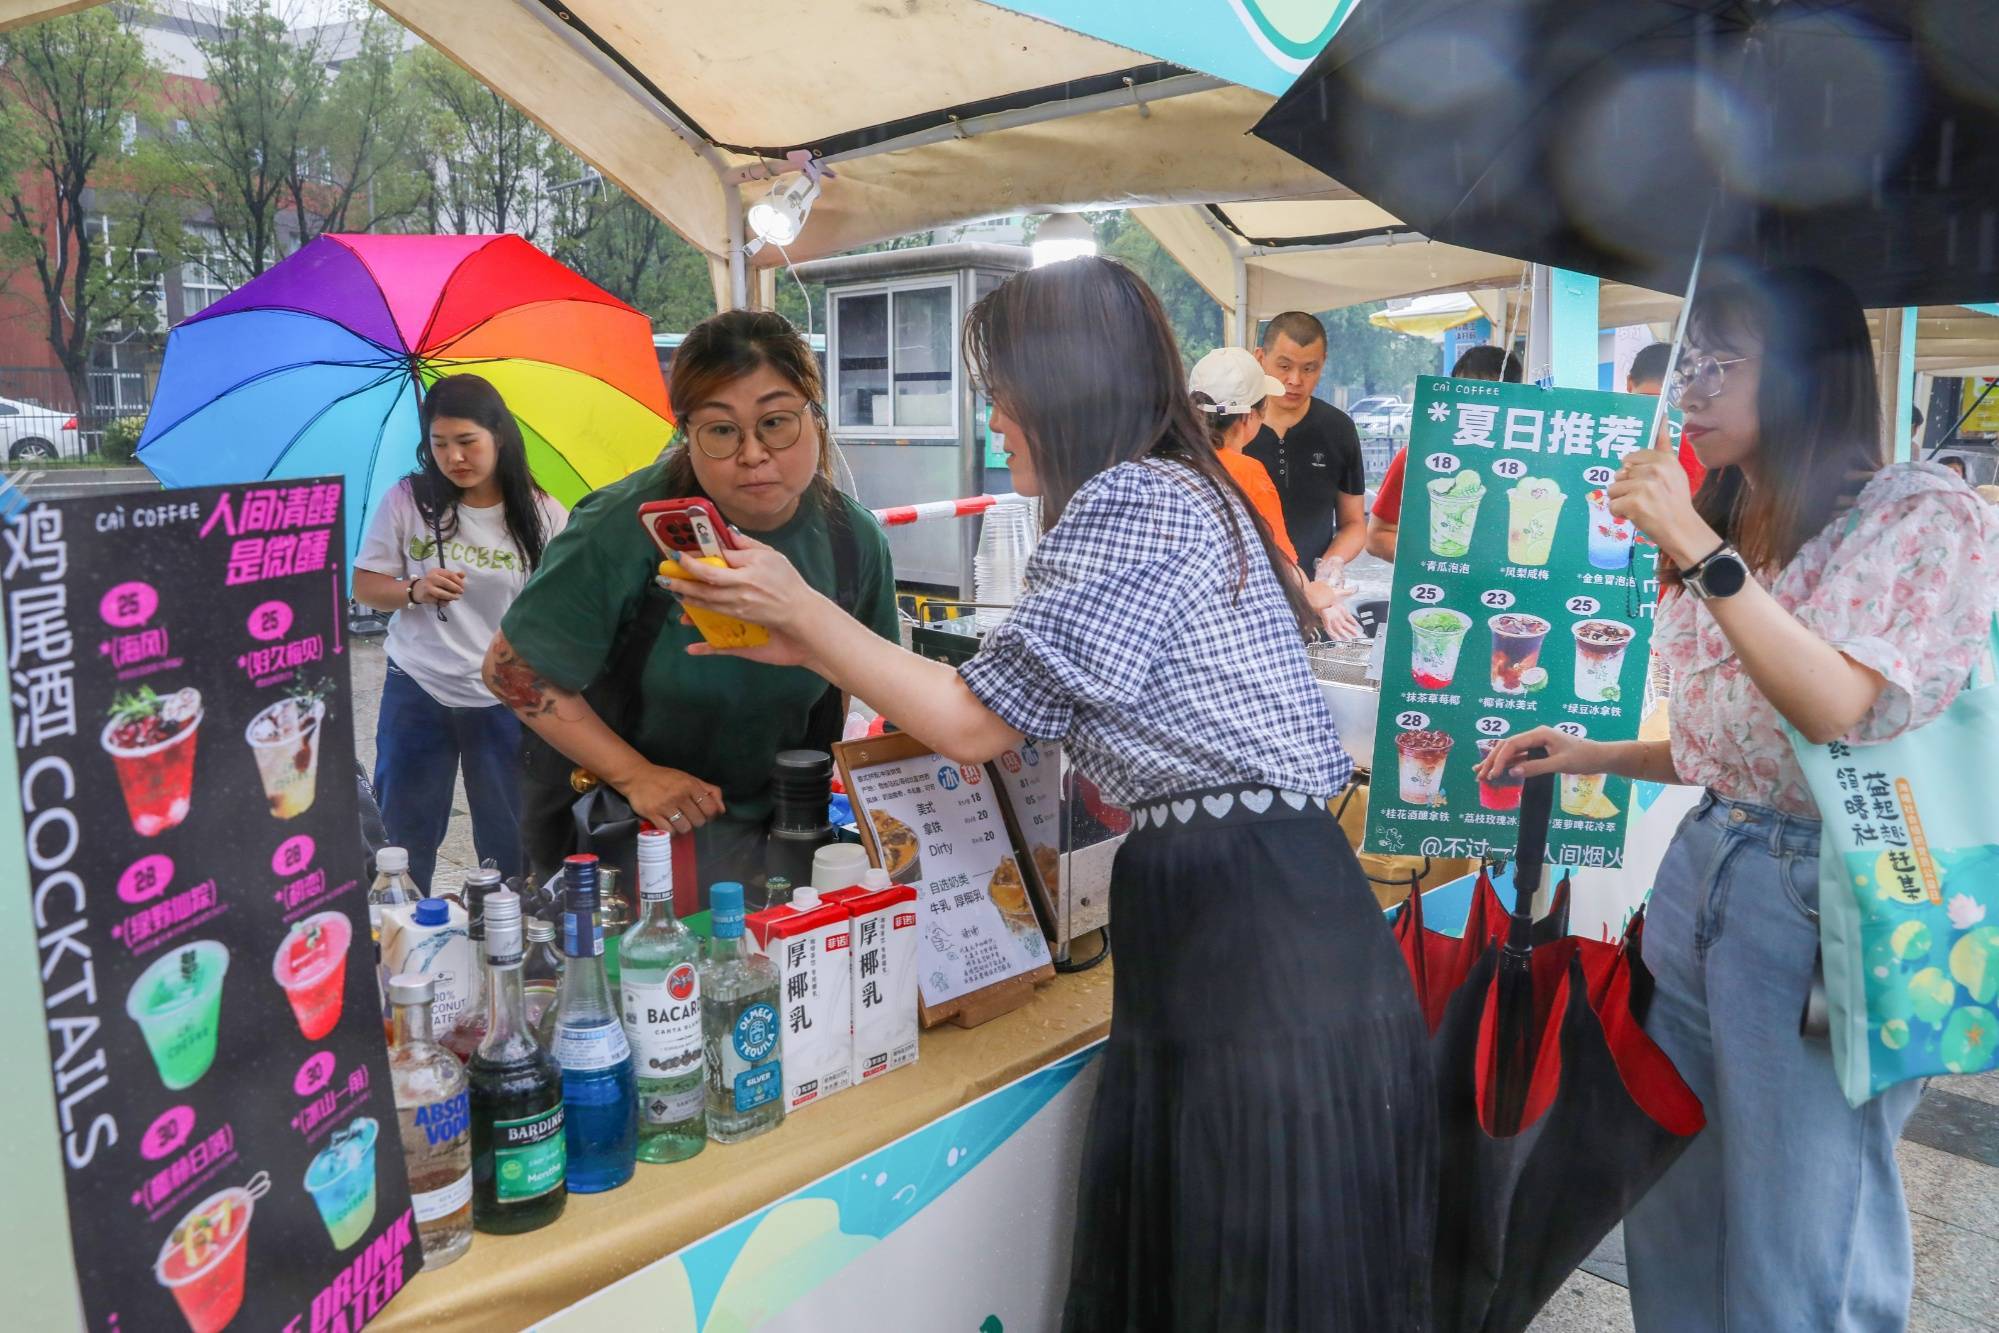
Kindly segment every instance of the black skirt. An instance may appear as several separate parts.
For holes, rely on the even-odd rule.
[[[1110,890],[1117,945],[1113,1019],[1085,1148],[1065,1327],[1070,1330],[1327,1330],[1342,1333],[1403,1333],[1426,1328],[1438,1150],[1427,1035],[1405,966],[1343,831],[1320,804],[1239,788],[1147,807],[1116,861]]]

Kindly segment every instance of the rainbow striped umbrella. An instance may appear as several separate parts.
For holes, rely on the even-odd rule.
[[[324,235],[215,304],[173,328],[138,456],[166,486],[186,486],[323,475],[346,477],[349,565],[380,497],[416,464],[421,393],[442,376],[468,371],[488,378],[503,395],[518,420],[540,486],[566,504],[653,461],[672,434],[671,416],[646,317],[516,236]]]

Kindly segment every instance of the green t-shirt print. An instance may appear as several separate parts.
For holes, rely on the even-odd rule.
[[[491,547],[453,537],[444,541],[445,567],[457,570],[516,570],[522,564],[514,550]],[[436,561],[439,543],[431,535],[413,535],[407,543],[408,556],[414,562]]]
[[[640,734],[625,737],[651,762],[690,773],[721,788],[731,819],[760,824],[769,818],[768,778],[775,753],[803,743],[811,709],[827,688],[823,679],[801,668],[777,667],[725,657],[691,657],[685,651],[700,635],[675,614],[667,620],[644,670]],[[664,494],[664,465],[657,463],[589,496],[579,504],[502,622],[502,631],[521,657],[557,686],[579,691],[596,681],[605,668],[620,627],[636,615],[644,597],[667,597],[653,582],[660,556],[636,516],[640,504]],[[890,642],[898,638],[893,573],[885,535],[868,511],[842,496],[858,553],[856,618]],[[755,537],[786,555],[815,589],[833,596],[836,576],[824,509],[808,502],[786,526]]]

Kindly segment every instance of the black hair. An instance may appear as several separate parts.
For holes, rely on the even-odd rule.
[[[1246,412],[1227,414],[1203,410],[1216,405],[1216,400],[1205,392],[1195,391],[1191,396],[1197,410],[1198,419],[1206,426],[1210,441],[1219,452],[1223,447],[1223,443],[1230,431],[1240,422],[1251,417],[1256,410],[1263,407],[1266,400],[1261,398]]]
[[[424,395],[421,410],[421,435],[417,448],[417,470],[408,477],[412,497],[425,524],[440,540],[457,533],[457,509],[465,491],[446,476],[436,461],[430,443],[432,424],[440,418],[469,420],[491,433],[496,447],[495,476],[500,486],[506,530],[522,555],[525,570],[531,572],[539,563],[549,537],[541,501],[544,494],[532,475],[518,422],[497,389],[487,380],[474,374],[457,374],[438,379]]]
[[[1882,416],[1871,340],[1862,307],[1852,290],[1837,278],[1817,269],[1787,268],[1722,278],[1697,293],[1687,317],[1686,345],[1723,358],[1758,349],[1757,447],[1745,463],[1708,470],[1694,503],[1699,515],[1757,571],[1771,573],[1788,566],[1805,544],[1849,505],[1881,465]],[[1676,587],[1680,572],[1663,553],[1659,561],[1661,583]]]
[[[1664,342],[1655,342],[1639,350],[1631,363],[1627,378],[1629,383],[1658,383],[1663,387],[1671,356],[1671,345]]]
[[[1460,355],[1451,372],[1451,377],[1517,383],[1523,381],[1523,368],[1520,358],[1514,353],[1489,344],[1479,344],[1469,348]]]
[[[1238,595],[1246,585],[1252,558],[1267,559],[1302,632],[1320,624],[1288,570],[1291,563],[1277,549],[1269,527],[1229,474],[1197,412],[1169,319],[1151,289],[1134,271],[1107,258],[1089,257],[1022,271],[973,305],[963,332],[965,359],[990,399],[1019,424],[1042,487],[1043,524],[1053,526],[1076,491],[1093,476],[1126,462],[1160,458],[1195,472],[1221,507],[1237,548]]]
[[[1262,333],[1261,345],[1266,351],[1273,350],[1279,335],[1287,337],[1301,349],[1325,342],[1327,337],[1323,323],[1311,313],[1296,310],[1280,313],[1268,322]]]

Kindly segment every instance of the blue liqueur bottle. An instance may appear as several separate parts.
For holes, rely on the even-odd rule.
[[[567,1187],[574,1193],[602,1192],[622,1185],[634,1175],[638,1127],[636,1078],[626,1032],[612,997],[603,961],[603,942],[598,927],[598,861],[593,855],[567,857],[564,866],[565,895],[560,937],[566,962],[557,997],[553,1050],[561,1066],[566,1121]]]

